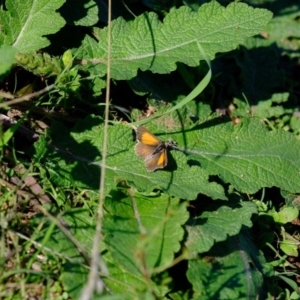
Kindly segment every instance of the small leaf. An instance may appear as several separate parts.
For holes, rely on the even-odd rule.
[[[291,207],[285,207],[278,213],[279,217],[278,223],[285,224],[291,222],[298,217],[299,211],[297,208]]]
[[[72,66],[73,60],[74,59],[72,53],[73,52],[69,49],[70,50],[65,51],[62,56],[62,61],[64,65],[66,68],[70,68]]]
[[[281,191],[281,195],[285,200],[286,205],[289,206],[297,208],[299,211],[300,209],[300,196],[296,193],[291,193],[287,191],[283,190]]]
[[[297,19],[299,15],[298,10],[292,10],[288,14],[283,12],[284,10],[278,12],[276,15],[267,26],[266,30],[268,34],[268,40],[269,45],[276,43],[278,47],[284,50],[291,55],[297,56],[299,55],[298,51],[299,47],[298,42],[297,42],[300,37],[300,25]],[[284,26],[285,30],[281,30]]]
[[[277,105],[288,100],[289,94],[287,93],[277,93],[272,95],[271,99],[259,101],[256,106],[252,106],[251,109],[251,115],[261,119],[268,118],[273,118],[273,117],[277,118],[281,116],[286,113],[286,109],[281,105]],[[238,100],[234,102],[237,104]],[[239,101],[241,103],[245,101]],[[245,113],[245,108],[243,110]]]
[[[275,223],[285,224],[291,222],[295,219],[296,219],[299,213],[299,211],[297,208],[293,207],[285,207],[280,211],[278,212],[274,211],[270,211],[269,213],[273,218]]]
[[[298,293],[299,296],[299,289],[296,281],[291,279],[286,276],[281,275],[277,275],[277,277],[281,278],[283,281],[291,287],[292,287],[294,291]]]
[[[256,208],[253,203],[247,202],[235,203],[232,198],[230,203],[221,205],[217,200],[207,206],[205,211],[198,217],[193,219],[186,227],[188,234],[188,238],[186,245],[192,256],[194,256],[198,253],[203,253],[209,250],[215,242],[224,241],[230,236],[237,235],[243,226],[251,227],[252,225],[251,218],[252,214],[256,212]]]
[[[280,249],[286,254],[290,256],[298,257],[298,247],[297,243],[293,243],[290,241],[284,241],[280,242]]]

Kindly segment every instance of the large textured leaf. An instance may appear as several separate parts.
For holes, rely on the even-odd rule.
[[[184,232],[182,226],[187,220],[189,216],[185,206],[179,204],[179,199],[172,198],[165,194],[147,197],[137,194],[132,194],[131,197],[125,197],[120,193],[113,193],[106,199],[106,210],[110,213],[104,220],[103,228],[107,247],[111,252],[114,260],[123,266],[129,271],[134,274],[143,274],[142,269],[147,268],[148,272],[156,267],[164,267],[169,266],[174,258],[174,253],[178,252],[180,248],[180,242],[183,238]],[[131,202],[132,197],[136,203],[136,208],[139,218],[134,214]]]
[[[81,252],[71,240],[57,227],[53,227],[45,220],[38,218],[34,220],[39,226],[39,230],[36,234],[36,238],[38,242],[43,240],[43,244],[46,248],[46,252],[51,258],[51,254],[58,255],[66,261],[62,266],[60,279],[65,291],[75,299],[79,299],[83,288],[87,281],[89,269],[85,260]],[[108,275],[104,277],[106,283],[111,291],[115,293],[115,298],[107,298],[108,300],[129,299],[133,299],[138,295],[143,299],[153,300],[149,291],[155,290],[158,295],[163,295],[169,290],[164,286],[157,286],[152,280],[150,288],[149,283],[142,274],[134,274],[122,266],[119,261],[113,259],[110,251],[105,250],[105,245],[101,243],[102,255],[108,269]],[[72,209],[61,216],[59,220],[69,233],[77,240],[79,244],[89,257],[92,248],[95,231],[96,221],[96,217],[91,215],[89,210],[85,209]],[[176,234],[172,236],[168,235],[164,235],[161,241],[163,242],[166,237],[166,245],[164,253],[164,259],[170,256],[172,250],[178,249],[178,237],[183,235],[183,230],[179,224],[176,224]],[[122,200],[119,198],[111,201],[107,198],[107,208],[112,213],[104,215],[104,222],[109,224],[113,215],[118,211],[118,201]],[[187,217],[187,213],[182,208],[177,211],[177,216],[173,217],[173,223],[176,219],[181,224]],[[132,208],[126,205],[122,201],[123,214],[128,214],[132,213]],[[124,218],[120,224],[122,229],[127,227],[127,220]],[[121,251],[122,247],[117,243],[110,246]],[[118,234],[120,229],[116,224],[114,233]],[[123,294],[123,297],[119,298],[118,293]],[[179,215],[180,210],[183,214]],[[150,218],[145,221],[146,224]],[[113,234],[113,230],[109,232]],[[43,228],[40,227],[43,223]]]
[[[168,168],[154,172],[148,172],[145,167],[143,160],[136,156],[134,149],[135,144],[133,130],[126,126],[116,125],[109,128],[108,152],[106,180],[108,190],[114,186],[117,179],[125,179],[130,183],[140,190],[146,191],[150,192],[154,188],[158,188],[180,198],[189,199],[195,199],[198,193],[203,193],[215,199],[227,199],[221,186],[213,182],[209,182],[209,174],[203,169],[198,166],[188,166],[185,155],[179,151],[171,151]],[[65,185],[69,186],[73,185],[90,189],[98,189],[101,160],[101,151],[103,143],[103,125],[98,125],[101,121],[97,118],[89,117],[78,125],[71,134],[59,124],[54,130],[55,140],[53,143],[58,148],[54,151],[49,151],[48,156],[51,168],[52,179],[56,181],[59,185]],[[39,143],[35,146],[38,147]]]
[[[150,70],[155,73],[169,73],[177,68],[176,63],[181,62],[190,66],[197,66],[203,58],[197,44],[198,41],[211,59],[218,52],[227,52],[235,48],[248,37],[255,35],[262,31],[273,15],[265,9],[253,9],[245,4],[233,2],[225,8],[216,2],[216,0],[201,6],[197,13],[186,7],[171,10],[161,23],[156,14],[152,13],[141,15],[131,22],[127,22],[120,18],[112,22],[111,69],[111,76],[116,79],[130,79],[136,76],[138,69],[145,70]],[[90,60],[93,64],[97,64],[97,74],[101,76],[106,75],[107,47],[107,28],[99,36],[99,43],[95,42],[92,38],[86,37],[82,47],[82,58]]]
[[[270,132],[258,121],[254,119],[244,119],[241,124],[235,126],[231,123],[221,124],[210,126],[203,125],[193,130],[193,134],[188,135],[188,143],[187,148],[196,154],[190,158],[200,162],[202,167],[210,173],[218,175],[221,179],[234,185],[235,188],[246,193],[254,193],[262,187],[269,187],[276,186],[291,192],[300,192],[300,186],[299,174],[300,166],[300,144],[292,134],[285,132],[281,130]]]
[[[12,45],[20,52],[25,52],[30,53],[49,45],[51,43],[43,36],[56,33],[59,29],[63,27],[65,23],[64,19],[55,11],[62,6],[65,0],[25,0],[27,1],[19,0],[6,0],[6,7],[8,11],[0,11],[0,25],[1,29],[0,34],[0,44]]]
[[[291,192],[300,192],[299,174],[300,164],[300,143],[289,133],[282,131],[269,132],[257,119],[244,119],[241,124],[235,126],[230,122],[223,120],[220,124],[217,119],[185,131],[169,129],[169,134],[158,134],[163,141],[171,137],[186,152],[173,150],[169,154],[169,164],[165,169],[152,172],[146,172],[143,160],[135,155],[134,148],[135,144],[133,130],[121,124],[109,127],[107,169],[106,180],[108,192],[116,184],[116,180],[125,180],[140,190],[149,191],[158,188],[172,195],[185,199],[194,200],[200,192],[214,199],[226,199],[222,187],[218,184],[209,179],[209,175],[217,175],[225,182],[231,183],[237,190],[247,193],[253,193],[264,187],[270,187],[275,186]],[[53,129],[54,140],[53,145],[58,148],[49,148],[47,156],[49,171],[56,182],[62,186],[75,186],[91,189],[98,189],[101,160],[101,152],[103,141],[103,128],[98,118],[88,117],[70,132],[60,125]],[[165,129],[154,129],[154,133],[165,132]],[[35,146],[39,148],[39,142]]]

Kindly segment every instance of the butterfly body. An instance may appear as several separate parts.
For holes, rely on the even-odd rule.
[[[144,159],[146,168],[149,171],[154,171],[158,169],[164,168],[168,163],[167,150],[168,147],[176,147],[176,143],[172,141],[165,142],[159,139],[143,126],[138,126],[136,129],[136,136],[138,144],[135,147],[135,151],[138,156]]]

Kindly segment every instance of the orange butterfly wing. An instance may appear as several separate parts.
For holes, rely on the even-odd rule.
[[[163,142],[159,139],[144,127],[142,126],[138,126],[136,130],[136,137],[138,142],[151,146],[158,146],[158,145]]]
[[[164,168],[167,164],[168,160],[167,159],[167,152],[166,148],[163,148],[162,151],[150,157],[145,161],[145,165],[148,171],[153,171],[157,169]]]
[[[151,146],[141,143],[137,143],[135,147],[135,151],[137,155],[144,159],[147,159],[151,157],[155,151],[157,147],[155,146]]]
[[[136,136],[138,143],[135,147],[136,154],[144,159],[146,168],[149,171],[153,171],[160,168],[164,168],[167,164],[167,145],[149,131],[143,126],[138,126],[136,130]]]

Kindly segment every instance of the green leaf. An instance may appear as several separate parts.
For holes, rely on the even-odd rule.
[[[278,213],[279,217],[278,223],[285,224],[291,222],[298,217],[299,211],[297,208],[293,207],[285,207]]]
[[[6,7],[8,11],[0,11],[0,22],[1,26],[0,37],[0,44],[12,45],[20,52],[24,52],[31,53],[37,50],[48,46],[50,43],[48,39],[43,36],[53,34],[65,25],[65,21],[56,11],[66,0],[55,0],[51,1],[45,0],[27,0],[26,3],[21,0],[6,0]]]
[[[60,217],[60,221],[76,239],[81,245],[84,250],[88,253],[92,248],[93,236],[95,232],[96,218],[92,217],[92,219],[90,213],[87,209],[82,208],[78,209],[73,209],[66,212]],[[68,239],[65,235],[60,229],[56,227],[52,234],[51,238],[48,242],[47,246],[53,249],[57,252],[65,255],[74,262],[80,263],[84,262],[83,256],[70,239]]]
[[[104,254],[103,258],[109,271],[109,275],[101,277],[109,289],[110,293],[113,292],[113,295],[102,295],[98,297],[94,295],[93,299],[114,300],[122,300],[143,299],[156,300],[151,297],[151,293],[146,289],[148,288],[154,290],[159,294],[165,294],[167,290],[156,286],[152,281],[150,287],[149,283],[141,276],[137,276],[130,273],[123,268],[112,259],[109,252]],[[60,279],[64,287],[64,288],[73,299],[79,299],[82,293],[82,290],[87,282],[89,269],[79,264],[67,262],[63,265],[63,271]]]
[[[200,192],[215,199],[226,199],[223,189],[220,185],[208,179],[210,175],[217,175],[225,182],[231,183],[237,190],[247,193],[254,193],[263,187],[270,187],[275,186],[293,192],[300,192],[300,182],[298,178],[300,166],[300,143],[289,133],[282,131],[268,132],[264,125],[257,121],[244,119],[241,124],[235,126],[231,123],[218,123],[218,119],[216,119],[182,132],[178,125],[170,125],[169,134],[158,134],[166,130],[153,129],[153,133],[163,140],[170,138],[179,144],[179,150],[170,150],[169,155],[169,162],[167,168],[153,172],[147,172],[142,159],[136,156],[134,149],[136,143],[133,130],[121,124],[109,127],[106,182],[107,186],[107,192],[116,185],[116,180],[124,180],[133,185],[139,190],[149,192],[156,188],[183,199],[195,199]],[[53,145],[58,148],[50,148],[47,154],[47,159],[53,167],[51,173],[53,181],[62,186],[73,186],[90,189],[98,189],[101,161],[101,151],[103,143],[103,126],[98,124],[102,121],[91,116],[79,123],[70,133],[59,124],[51,129],[54,136]]]
[[[180,242],[184,235],[184,231],[181,225],[187,220],[189,215],[184,204],[180,205],[178,199],[169,199],[168,195],[154,196],[150,199],[137,194],[132,195],[137,203],[137,210],[140,216],[141,223],[147,231],[143,236],[139,230],[138,223],[133,213],[130,199],[121,192],[113,191],[105,202],[105,209],[108,213],[103,216],[103,233],[107,246],[102,245],[102,257],[106,264],[109,274],[103,278],[111,291],[124,294],[122,299],[134,299],[138,296],[142,299],[154,299],[152,294],[153,290],[158,295],[163,297],[170,289],[165,285],[158,286],[152,281],[147,280],[144,275],[139,272],[134,272],[142,258],[134,257],[137,253],[145,255],[148,272],[155,267],[167,267],[173,261],[174,255],[180,248]],[[96,223],[96,218],[86,209],[72,209],[59,218],[60,222],[80,245],[80,250],[74,244],[59,228],[55,227],[50,236],[44,245],[50,252],[58,253],[67,261],[62,267],[60,279],[65,289],[74,299],[78,299],[87,280],[89,270],[83,257],[81,249],[89,255],[92,247]],[[37,234],[37,241],[43,240],[50,224],[43,220],[38,223],[44,225]],[[137,263],[135,267],[131,263]]]
[[[109,275],[102,277],[109,289],[115,293],[113,298],[106,298],[109,300],[129,300],[137,298],[144,299],[155,300],[151,294],[154,290],[157,295],[163,296],[170,290],[165,286],[157,286],[153,281],[149,282],[144,276],[130,273],[117,261],[112,258],[111,252],[106,250],[102,252],[102,258],[105,262],[108,269]],[[44,246],[49,250],[59,254],[64,257],[66,262],[62,266],[60,280],[63,285],[64,290],[74,299],[79,299],[88,278],[89,269],[80,251],[74,244],[57,226],[53,231],[50,238]],[[84,251],[89,255],[92,248],[93,239],[95,234],[96,218],[86,209],[72,209],[72,211],[68,211],[60,218],[60,222],[66,227],[69,232],[79,243]],[[48,223],[45,222],[46,226],[39,232],[40,239],[44,239],[43,238],[48,229]],[[112,217],[107,214],[103,219]],[[133,211],[129,206],[125,210]],[[115,199],[117,203],[121,199]],[[172,239],[168,244],[174,242]],[[155,251],[159,253],[159,248]]]
[[[189,291],[189,290],[185,291],[181,291],[173,293],[168,293],[168,297],[173,300],[190,300],[191,298]]]
[[[215,201],[205,207],[206,210],[199,216],[192,219],[186,227],[188,234],[188,238],[185,244],[192,256],[194,256],[198,253],[203,253],[209,250],[215,242],[224,241],[230,236],[238,234],[243,226],[252,227],[251,217],[256,211],[256,207],[253,203],[245,202],[238,203],[233,199],[228,203]]]
[[[294,289],[294,291],[298,293],[299,296],[299,289],[296,281],[291,279],[286,276],[281,275],[277,275],[277,277],[279,277],[281,279],[287,284]]]
[[[300,37],[300,25],[297,19],[299,15],[298,11],[293,8],[294,4],[292,1],[290,4],[290,9],[289,13],[283,12],[282,14],[281,12],[271,20],[271,22],[267,25],[266,30],[268,34],[267,40],[269,44],[277,43],[278,47],[287,51],[285,52],[290,55],[299,57],[299,46],[298,41]],[[281,30],[284,26],[285,30]],[[288,6],[285,7],[288,9]]]
[[[14,61],[14,57],[16,53],[16,49],[13,49],[15,48],[8,46],[4,45],[0,47],[0,83],[4,77],[10,72],[12,65]]]
[[[0,149],[2,149],[2,147],[6,146],[11,139],[14,135],[18,129],[22,124],[26,116],[26,114],[24,114],[22,118],[16,122],[17,121],[12,122],[13,124],[12,126],[7,129],[3,134],[1,131],[0,140]]]
[[[169,290],[168,288],[162,285],[160,286],[156,285],[153,281],[145,278],[144,276],[131,273],[118,262],[113,259],[110,252],[104,253],[103,258],[107,266],[109,271],[109,275],[103,278],[106,284],[110,290],[114,292],[122,295],[122,300],[142,299],[154,300],[158,298],[153,298],[153,291],[158,296],[163,297]]]
[[[194,295],[193,299],[201,300],[210,299],[257,299],[263,283],[263,278],[261,272],[261,265],[262,259],[255,247],[243,233],[235,237],[231,238],[224,242],[216,244],[214,248],[201,260],[190,260],[187,275],[188,279],[193,284]]]
[[[81,251],[82,248],[88,255],[92,246],[96,218],[92,217],[87,209],[74,209],[73,207],[72,211],[67,211],[59,218],[59,222],[64,226],[70,235],[77,240],[81,247],[81,249],[78,249],[68,236],[65,235],[58,227],[54,227],[49,239],[45,241],[43,245],[47,250],[47,255],[61,256],[65,262],[62,266],[61,275],[61,281],[64,287],[64,290],[68,292],[74,299],[78,299],[82,289],[87,280],[88,270],[86,263]],[[32,222],[39,222],[34,226],[38,229],[35,235],[37,241],[42,241],[48,230],[52,225],[48,220],[35,217]]]
[[[81,291],[87,281],[88,275],[88,268],[75,263],[71,263],[67,261],[63,266],[63,270],[61,275],[60,278],[61,281],[65,291],[67,291],[70,296],[75,299],[79,299],[80,295],[81,295]]]
[[[145,167],[143,160],[136,156],[134,149],[135,145],[133,130],[127,127],[120,125],[116,125],[109,128],[108,151],[106,176],[107,192],[115,186],[116,180],[126,180],[140,190],[148,192],[152,191],[155,187],[175,196],[186,199],[195,199],[199,193],[208,195],[215,199],[227,199],[221,186],[213,182],[209,182],[209,174],[203,169],[197,166],[188,167],[185,155],[179,151],[170,151],[168,168],[154,172],[148,172]],[[79,123],[71,134],[67,129],[62,129],[61,123],[52,129],[55,135],[54,146],[59,148],[53,150],[49,149],[47,157],[52,166],[51,171],[52,179],[61,186],[70,186],[75,185],[79,187],[98,190],[101,161],[101,153],[103,142],[103,126],[98,124],[102,121],[91,116]]]
[[[210,59],[214,58],[217,52],[226,52],[234,49],[248,37],[255,35],[262,31],[271,18],[273,13],[263,9],[254,9],[242,3],[231,3],[225,8],[215,1],[200,6],[197,13],[186,7],[171,10],[162,22],[155,13],[149,13],[138,16],[133,22],[127,22],[120,18],[112,22],[111,69],[111,77],[117,79],[130,79],[136,76],[138,69],[145,70],[160,74],[169,73],[177,68],[176,63],[181,62],[189,66],[198,66],[200,61],[203,57],[197,46],[198,41]],[[86,37],[82,46],[82,58],[91,59],[91,63],[97,64],[95,72],[102,77],[106,74],[107,52],[107,27],[100,36],[98,43],[90,37]]]
[[[106,200],[105,207],[109,214],[105,216],[103,227],[105,242],[115,261],[133,274],[140,274],[144,267],[149,271],[157,267],[166,267],[170,265],[174,258],[174,253],[178,252],[180,248],[180,242],[183,238],[184,232],[182,226],[187,220],[189,216],[185,206],[179,204],[179,199],[172,198],[165,194],[148,196],[139,195],[138,193],[127,196],[119,192],[113,192]],[[139,220],[135,215],[132,206],[132,197],[136,203],[136,210],[139,216]]]
[[[299,240],[296,235],[295,237],[287,232],[286,232],[284,227],[282,225],[281,230],[282,240],[280,243],[280,247],[283,252],[288,255],[298,257],[298,247],[300,244]],[[298,209],[289,207],[284,209],[289,209],[284,212],[285,217],[285,221],[288,217],[290,219],[288,220],[293,220],[297,217],[299,213]],[[282,224],[284,220],[281,220]]]
[[[295,193],[296,194],[291,193],[287,191],[282,190],[281,192],[281,196],[284,198],[285,198],[286,205],[289,206],[298,208],[299,211],[300,209],[300,199],[299,195]]]
[[[273,117],[277,118],[281,116],[287,112],[285,108],[281,105],[277,105],[287,101],[289,96],[289,93],[277,93],[272,95],[271,99],[258,102],[257,106],[255,106],[251,108],[251,112],[252,116],[263,119],[266,118],[273,118]]]
[[[188,141],[187,152],[196,154],[190,156],[190,159],[198,161],[205,170],[212,174],[218,175],[225,182],[229,182],[238,190],[247,193],[254,193],[263,187],[270,187],[275,186],[293,192],[300,192],[299,172],[300,166],[300,145],[298,140],[291,134],[281,130],[270,132],[261,123],[254,119],[248,119],[244,118],[242,122],[235,126],[231,123],[221,124],[203,124],[193,129],[193,134],[186,134],[186,140]]]
[[[281,242],[280,243],[280,248],[286,255],[291,256],[298,257],[298,247],[297,243],[294,243],[290,241],[286,240]]]

